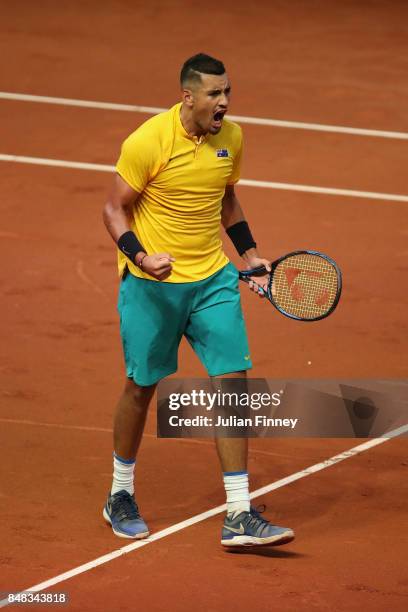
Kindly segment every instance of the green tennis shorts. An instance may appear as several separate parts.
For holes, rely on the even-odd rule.
[[[177,371],[179,344],[184,334],[211,377],[215,376],[250,369],[252,365],[249,353],[247,335],[242,313],[237,269],[229,262],[224,268],[206,279],[189,283],[173,283],[152,281],[135,277],[129,272],[121,282],[118,305],[120,317],[120,328],[126,366],[127,376],[142,386],[148,386]]]

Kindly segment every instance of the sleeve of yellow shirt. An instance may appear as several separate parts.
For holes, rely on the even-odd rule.
[[[129,136],[123,143],[119,159],[116,165],[116,170],[120,175],[133,189],[139,193],[143,191],[148,183],[156,175],[158,162],[161,158],[161,153],[159,140],[153,130],[145,124]]]

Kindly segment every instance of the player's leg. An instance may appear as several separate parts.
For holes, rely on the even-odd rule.
[[[144,386],[137,385],[132,379],[127,378],[124,388],[118,403],[114,419],[114,451],[116,455],[127,461],[132,460],[134,461],[140,444],[144,428],[149,405],[157,385]]]
[[[158,381],[167,375],[177,370],[177,352],[184,325],[181,306],[177,302],[177,296],[169,285],[137,278],[129,274],[121,283],[118,308],[120,315],[120,328],[126,365],[127,380],[118,404],[114,422],[114,436],[113,481],[111,490],[103,512],[105,520],[110,523],[115,534],[127,538],[141,538],[148,536],[148,528],[139,513],[134,494],[134,476],[136,457],[144,429],[148,407]]]
[[[114,533],[120,537],[131,538],[143,538],[149,534],[148,528],[141,516],[134,495],[134,476],[136,457],[143,433],[149,404],[157,385],[152,385],[144,387],[137,385],[132,379],[127,379],[118,403],[114,421],[114,440],[113,479],[111,489],[103,513],[105,519],[112,527]]]
[[[186,335],[211,377],[224,377],[238,380],[227,384],[238,386],[237,391],[245,384],[246,369],[251,367],[248,344],[238,288],[238,273],[232,264],[228,264],[224,269],[203,283],[190,317],[189,324],[186,329]],[[250,507],[248,484],[247,459],[247,439],[232,437],[216,438],[217,449],[223,473],[223,477],[227,500],[227,514],[223,526],[221,542],[224,546],[262,545],[281,544],[292,540],[294,535],[291,529],[276,526],[269,523],[255,509]]]
[[[248,444],[248,438],[226,437],[215,436],[215,440],[223,474],[223,481],[226,494],[227,512],[224,522],[221,539],[222,545],[227,547],[240,546],[270,545],[283,544],[292,541],[295,535],[291,529],[274,525],[261,516],[259,512],[250,505],[249,488],[249,478],[247,468]],[[243,393],[247,392],[245,372],[235,372],[222,376],[228,379],[228,393]]]
[[[216,435],[215,438],[215,443],[222,471],[227,501],[227,513],[249,511],[250,507],[248,484],[248,474],[247,470],[248,456],[248,437],[224,437]],[[223,385],[222,389],[225,392],[237,393],[246,391],[246,371],[242,371],[225,374],[215,378],[229,378],[227,386]]]
[[[227,511],[227,516],[237,515],[250,512],[249,484],[249,480],[247,468],[248,458],[248,437],[222,437],[216,434],[215,439],[215,443],[222,471],[223,481],[226,495]],[[228,378],[227,384],[222,385],[223,392],[238,393],[242,393],[247,390],[246,379],[246,371],[227,373],[217,378]]]
[[[227,438],[217,436],[215,439],[217,452],[223,472],[246,472],[247,468],[248,448],[248,439],[246,438],[227,437]]]

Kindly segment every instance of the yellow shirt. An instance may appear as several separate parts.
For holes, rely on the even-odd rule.
[[[131,227],[148,254],[167,252],[175,258],[172,273],[165,282],[190,282],[204,279],[218,271],[230,261],[223,251],[220,235],[221,205],[226,185],[235,183],[239,180],[240,162],[242,147],[242,132],[238,125],[225,119],[218,135],[208,134],[199,140],[188,135],[180,120],[181,102],[167,111],[153,117],[144,123],[124,141],[116,168],[120,176],[140,195],[135,205]],[[118,266],[121,275],[126,265],[134,276],[153,279],[144,273],[118,250]]]

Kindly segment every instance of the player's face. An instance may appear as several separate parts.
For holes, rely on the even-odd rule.
[[[191,102],[192,118],[194,122],[203,134],[207,133],[216,134],[221,130],[223,118],[228,109],[231,91],[231,88],[227,74],[217,75],[201,74],[201,83],[195,84],[191,92]]]

